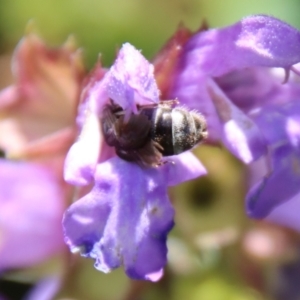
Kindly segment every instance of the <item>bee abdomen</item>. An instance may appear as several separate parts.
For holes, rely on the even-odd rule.
[[[190,111],[182,107],[169,108],[163,106],[157,108],[152,115],[152,122],[153,126],[151,131],[152,139],[161,145],[163,149],[161,154],[164,156],[176,155],[188,150],[193,147],[206,137],[206,123],[204,118],[199,114],[193,111]]]
[[[151,139],[158,143],[162,148],[163,150],[161,151],[163,156],[167,156],[175,154],[174,153],[173,147],[172,132],[172,108],[170,107],[166,107],[162,106],[164,107],[157,107],[153,112],[152,118],[152,122]]]
[[[196,128],[195,123],[193,117],[188,110],[178,107],[180,108],[174,108],[172,112],[172,122],[173,120],[172,128],[173,150],[174,154],[178,154],[190,149],[196,144]]]

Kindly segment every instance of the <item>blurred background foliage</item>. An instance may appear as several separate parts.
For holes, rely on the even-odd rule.
[[[228,25],[247,15],[261,13],[274,15],[298,27],[300,26],[299,11],[300,4],[298,0],[266,0],[262,1],[258,0],[247,1],[227,0],[220,1],[214,0],[118,0],[111,1],[101,0],[26,0],[0,0],[0,26],[1,48],[3,52],[12,49],[23,34],[26,25],[29,19],[33,19],[43,37],[53,44],[62,43],[68,35],[73,34],[77,37],[79,45],[83,47],[88,65],[92,66],[96,59],[99,52],[103,54],[104,65],[109,65],[114,58],[116,47],[127,41],[140,48],[147,57],[152,57],[164,42],[174,31],[181,21],[188,27],[195,30],[200,26],[201,22],[205,19],[211,27]]]
[[[300,292],[291,288],[291,283],[300,273],[299,268],[293,269],[299,259],[299,238],[297,234],[280,227],[251,221],[245,216],[243,200],[247,182],[247,175],[240,164],[222,148],[213,148],[204,146],[196,152],[209,171],[209,176],[183,184],[169,192],[176,209],[176,225],[169,239],[169,263],[163,280],[158,283],[128,281],[121,269],[107,275],[102,274],[93,268],[93,262],[79,257],[72,258],[71,268],[67,269],[65,283],[57,299],[93,300],[98,299],[146,300],[155,299],[219,300],[300,299]],[[78,45],[83,48],[87,67],[92,68],[100,52],[105,66],[109,66],[114,59],[116,50],[122,43],[129,42],[141,49],[146,57],[152,58],[181,22],[195,31],[204,20],[212,27],[226,26],[250,14],[272,14],[300,29],[300,0],[249,0],[113,0],[0,0],[0,53],[2,58],[10,54],[22,36],[29,20],[33,19],[42,38],[52,45],[59,45],[71,34],[75,35]],[[10,79],[8,64],[2,64],[0,83],[3,87]],[[26,282],[26,273],[13,277]]]

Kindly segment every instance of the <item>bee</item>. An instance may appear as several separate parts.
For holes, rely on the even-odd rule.
[[[135,162],[141,166],[146,167],[156,167],[163,164],[162,157],[176,155],[193,148],[197,144],[207,138],[207,127],[205,118],[199,113],[195,111],[186,109],[185,107],[178,106],[172,107],[179,102],[176,100],[166,100],[153,105],[138,107],[138,114],[131,113],[128,117],[123,109],[112,101],[104,107],[101,119],[102,131],[107,144],[115,148],[117,155],[124,160]]]

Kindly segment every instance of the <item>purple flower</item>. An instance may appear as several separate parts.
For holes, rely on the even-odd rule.
[[[41,165],[31,163],[19,162],[13,162],[1,159],[0,162],[0,228],[1,232],[0,251],[0,271],[12,268],[16,268],[27,267],[41,262],[62,250],[64,245],[61,230],[61,220],[64,207],[64,194],[56,175],[47,168]]]
[[[269,148],[268,156],[264,157],[266,168],[255,174],[257,182],[251,188],[247,196],[247,211],[250,216],[256,218],[265,218],[299,230],[300,226],[297,213],[300,202],[300,191],[299,187],[300,179],[300,151],[299,147],[300,111],[300,103],[297,101],[291,101],[280,105],[267,105],[260,112],[256,114],[255,119],[261,128],[267,140]]]
[[[300,32],[289,25],[273,17],[259,15],[248,17],[233,25],[225,28],[197,32],[183,47],[182,54],[178,62],[172,91],[172,95],[178,97],[180,101],[196,108],[206,116],[208,123],[210,143],[220,141],[237,157],[249,165],[259,159],[269,162],[267,174],[256,170],[259,174],[255,184],[248,193],[246,200],[247,212],[251,218],[268,218],[299,229],[300,224],[296,217],[290,218],[297,210],[300,189],[299,162],[299,99],[300,91],[299,78],[293,74],[289,76],[291,71],[298,73],[295,65],[300,61]],[[281,76],[278,75],[281,67]]]
[[[243,112],[242,108],[224,94],[214,82],[215,77],[226,76],[236,70],[245,70],[245,68],[255,68],[264,66],[289,68],[300,60],[300,34],[297,30],[274,18],[266,16],[250,16],[231,26],[221,29],[214,29],[197,33],[184,45],[183,53],[179,61],[172,94],[177,96],[181,102],[194,106],[207,117],[210,141],[220,140],[226,145],[230,151],[246,163],[250,162],[261,156],[266,150],[264,140],[257,126],[249,116]],[[239,138],[236,142],[232,136],[232,131],[238,131],[244,138],[244,142]],[[231,85],[235,86],[242,84],[236,80]]]
[[[159,92],[154,79],[153,70],[153,66],[141,55],[139,51],[129,44],[124,44],[118,55],[114,65],[111,68],[104,76],[105,71],[99,66],[95,70],[91,77],[92,84],[89,91],[79,107],[77,121],[78,125],[81,130],[78,141],[71,147],[66,160],[65,177],[67,181],[76,185],[85,185],[92,181],[94,172],[99,159],[104,160],[101,156],[102,152],[106,152],[107,148],[100,129],[99,117],[105,104],[111,99],[120,106],[128,113],[137,112],[137,105],[157,104],[159,100]],[[94,77],[101,79],[95,81]],[[102,77],[98,75],[101,73]]]
[[[255,181],[246,198],[247,213],[254,218],[266,218],[300,229],[295,213],[300,193],[299,158],[300,108],[297,102],[300,90],[298,77],[290,72],[298,73],[295,65],[300,61],[300,33],[296,29],[273,17],[259,15],[248,17],[229,27],[209,30],[202,29],[193,35],[181,27],[155,59],[155,81],[152,67],[138,51],[127,43],[122,47],[114,64],[107,72],[99,66],[94,74],[98,74],[79,107],[77,122],[81,132],[78,140],[69,151],[65,165],[65,178],[73,184],[85,185],[94,181],[94,186],[91,192],[70,207],[64,217],[65,239],[73,251],[80,251],[82,255],[96,259],[95,267],[105,272],[123,265],[127,274],[133,278],[157,280],[166,261],[165,239],[173,223],[173,210],[168,201],[166,191],[167,187],[206,173],[204,167],[188,152],[174,158],[175,165],[168,164],[156,169],[142,169],[138,166],[115,157],[112,149],[107,146],[100,131],[99,118],[105,104],[111,99],[125,111],[125,116],[137,112],[137,106],[158,103],[159,97],[158,84],[165,99],[176,98],[187,107],[200,111],[207,118],[210,144],[221,142],[237,157],[252,169],[257,160],[269,162],[267,172],[257,167]],[[283,71],[279,77],[278,67]]]
[[[189,153],[184,153],[181,158],[174,158],[174,164],[167,164],[160,168],[151,168],[143,169],[136,164],[127,162],[116,157],[96,166],[95,184],[91,192],[73,204],[65,214],[64,221],[66,240],[72,251],[80,251],[83,256],[90,257],[96,260],[95,267],[101,271],[106,272],[123,265],[128,276],[135,279],[143,279],[158,280],[162,274],[162,269],[166,262],[166,235],[172,229],[174,211],[167,195],[167,186],[175,185],[182,181],[190,179],[200,175],[201,169],[198,160]],[[194,167],[187,168],[187,163]],[[202,173],[206,172],[202,168]]]
[[[138,164],[125,161],[115,156],[113,149],[108,147],[103,139],[99,122],[104,105],[111,99],[124,110],[125,116],[138,111],[137,106],[156,104],[159,100],[159,93],[153,73],[153,67],[131,44],[124,44],[120,50],[113,66],[106,72],[97,66],[91,78],[92,82],[79,107],[77,122],[81,132],[78,140],[71,148],[68,154],[65,165],[65,179],[74,184],[83,185],[94,181],[94,186],[90,192],[72,205],[65,214],[63,222],[65,237],[67,243],[73,252],[79,251],[83,256],[95,259],[95,267],[101,271],[108,272],[123,265],[128,276],[135,279],[145,279],[156,281],[162,276],[167,254],[166,241],[166,236],[173,226],[174,211],[167,195],[167,187],[195,178],[206,173],[205,169],[192,153],[187,152],[171,158],[172,163],[168,163],[156,168],[142,168]],[[104,151],[109,154],[103,156]]]

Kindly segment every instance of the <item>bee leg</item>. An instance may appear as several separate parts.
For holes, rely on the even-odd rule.
[[[179,101],[176,97],[175,99],[167,100],[161,100],[159,103],[160,106],[168,106],[166,107],[174,106],[179,104]]]
[[[171,160],[164,160],[160,161],[157,165],[157,167],[159,167],[169,163],[173,165],[175,165],[175,162]]]
[[[161,100],[157,103],[155,103],[147,105],[138,106],[138,110],[148,109],[155,108],[158,106],[165,106],[169,107],[180,104],[178,99],[173,99],[171,100]]]
[[[143,105],[139,106],[141,105],[137,105],[139,111],[142,111],[144,109],[150,109],[154,108],[153,109],[157,107],[159,105],[156,103],[152,103],[154,104]]]
[[[142,167],[157,167],[159,163],[160,163],[162,158],[161,149],[162,149],[160,145],[154,141],[153,140],[149,140],[144,146],[140,148],[135,151],[135,161]]]

